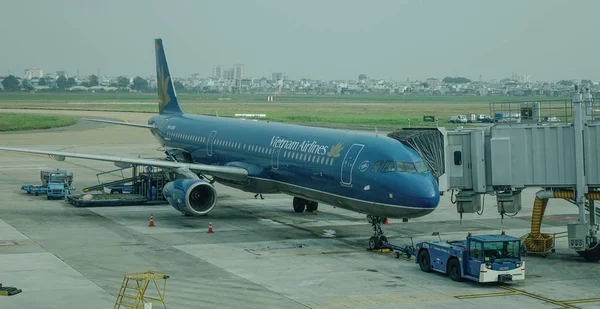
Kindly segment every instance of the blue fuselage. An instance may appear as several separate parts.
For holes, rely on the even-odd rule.
[[[423,216],[433,211],[439,203],[439,190],[436,182],[418,154],[412,149],[393,139],[380,135],[269,122],[187,114],[152,116],[148,123],[157,127],[151,131],[164,148],[179,150],[183,156],[177,159],[195,163],[241,167],[248,171],[248,182],[234,182],[216,178],[219,182],[245,191],[259,193],[282,193],[370,215],[394,218],[411,218]]]

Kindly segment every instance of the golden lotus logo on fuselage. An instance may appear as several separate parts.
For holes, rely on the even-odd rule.
[[[330,150],[327,154],[327,156],[334,157],[339,157],[340,155],[341,150],[345,147],[342,146],[342,143],[338,143],[337,145],[332,146]]]

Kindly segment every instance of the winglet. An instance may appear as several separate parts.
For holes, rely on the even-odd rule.
[[[165,54],[162,42],[162,39],[155,39],[156,68],[157,70],[157,83],[159,107],[159,114],[179,114],[183,113],[179,105],[171,76],[169,71]]]

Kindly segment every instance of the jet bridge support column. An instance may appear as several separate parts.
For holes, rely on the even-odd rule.
[[[585,181],[585,172],[583,162],[583,107],[580,103],[583,101],[581,92],[576,88],[575,96],[573,94],[573,126],[575,130],[575,134],[574,138],[575,144],[575,179],[576,183],[575,192],[575,201],[579,210],[579,224],[585,224],[585,195],[587,192]]]
[[[574,201],[578,208],[579,212],[578,222],[574,223],[568,224],[568,236],[570,249],[574,249],[588,260],[597,261],[600,259],[600,248],[598,248],[597,227],[595,224],[595,218],[591,217],[596,215],[593,208],[593,202],[590,203],[590,225],[585,221],[585,208],[586,196],[588,189],[586,182],[584,159],[584,147],[583,143],[584,117],[587,113],[583,108],[583,97],[576,85],[576,92],[572,98],[573,112],[574,143],[575,149],[575,181],[576,181]],[[586,94],[586,102],[590,96]]]
[[[575,159],[576,167],[576,192],[575,200],[579,210],[578,224],[585,224],[585,195],[587,192],[587,188],[585,182],[584,160],[583,139],[583,116],[582,95],[576,86],[576,92],[573,97],[572,101],[573,105],[574,125]]]

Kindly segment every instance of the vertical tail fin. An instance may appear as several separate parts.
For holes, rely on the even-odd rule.
[[[183,113],[179,105],[173,83],[170,74],[162,42],[162,39],[155,39],[156,58],[157,80],[159,110],[159,114],[179,114]]]

